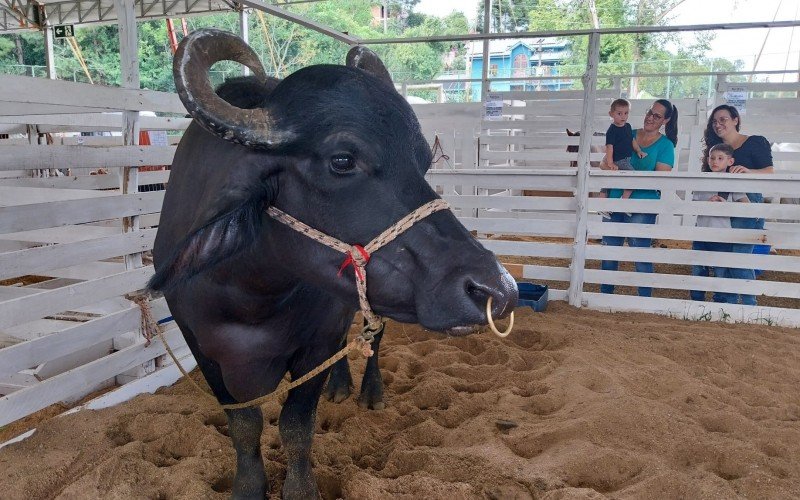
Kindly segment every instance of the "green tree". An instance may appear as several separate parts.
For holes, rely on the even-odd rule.
[[[529,18],[528,14],[532,8],[536,8],[538,0],[491,0],[491,14],[490,28],[492,32],[505,32],[528,31],[529,25]],[[479,1],[476,8],[477,15],[476,22],[478,32],[483,32],[484,20],[484,5],[483,1]]]

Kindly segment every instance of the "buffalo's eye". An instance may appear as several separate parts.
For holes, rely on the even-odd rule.
[[[345,173],[351,171],[355,166],[355,161],[352,155],[344,153],[336,154],[331,157],[330,162],[331,167],[335,172],[340,173]]]

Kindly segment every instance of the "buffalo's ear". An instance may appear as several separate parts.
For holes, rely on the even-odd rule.
[[[376,77],[393,86],[393,83],[390,74],[376,53],[364,46],[355,46],[348,51],[346,58],[346,65],[352,67],[358,68]]]
[[[255,160],[238,164],[222,176],[220,171],[210,173],[210,185],[214,186],[212,194],[195,193],[193,198],[186,198],[184,207],[169,207],[173,210],[191,210],[189,200],[201,201],[194,206],[203,206],[193,214],[186,214],[191,223],[188,234],[170,253],[166,259],[158,259],[156,266],[157,271],[148,284],[151,290],[164,290],[173,288],[200,273],[253,246],[259,236],[265,215],[264,211],[271,203],[275,196],[273,168],[265,167],[263,158],[268,155],[262,155],[260,165],[255,165]],[[189,197],[193,193],[183,193]]]

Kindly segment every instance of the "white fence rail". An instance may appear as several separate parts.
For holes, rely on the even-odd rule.
[[[569,167],[579,156],[565,148],[578,145],[578,137],[567,137],[564,129],[581,123],[581,101],[571,93],[509,93],[502,122],[483,120],[481,104],[415,105],[423,130],[432,145],[437,137],[445,155],[426,176],[468,228],[476,233],[485,246],[499,255],[516,279],[549,283],[551,300],[564,300],[572,287],[585,306],[610,310],[635,310],[664,313],[694,319],[726,319],[800,325],[800,226],[800,206],[787,204],[725,204],[690,202],[692,189],[769,193],[775,201],[800,197],[800,170],[792,173],[790,162],[800,162],[800,152],[778,151],[775,157],[789,166],[774,175],[716,175],[699,173],[700,140],[710,106],[697,100],[678,101],[681,114],[678,163],[674,172],[661,174],[589,172],[589,192],[609,187],[662,190],[662,200],[577,199],[578,169]],[[0,97],[0,133],[19,134],[0,141],[0,396],[0,426],[59,401],[77,399],[94,389],[144,377],[167,384],[175,375],[157,342],[147,347],[138,329],[139,312],[125,296],[143,287],[153,269],[127,257],[151,250],[164,192],[136,192],[136,185],[168,183],[169,170],[137,171],[132,189],[123,189],[123,178],[130,167],[170,165],[176,144],[188,122],[175,95],[0,75],[0,88],[15,90]],[[800,143],[800,120],[769,120],[778,110],[791,118],[800,115],[800,99],[762,100],[750,100],[743,131]],[[120,135],[79,135],[88,132],[112,134],[123,128],[121,111],[154,111],[160,116],[139,118],[142,130],[168,130],[168,141],[158,146],[123,145]],[[701,239],[771,245],[777,254],[753,255],[692,251],[690,241]],[[766,217],[765,230],[726,230],[693,227],[697,215]],[[691,276],[690,265],[718,265],[765,270],[759,280],[749,281]],[[759,306],[727,306],[688,300],[688,289],[759,295]],[[658,213],[657,225],[616,224],[602,222],[596,211]],[[603,235],[652,238],[658,241],[652,248],[609,247],[598,244]],[[610,95],[600,95],[595,105],[594,127],[604,131]],[[582,245],[587,264],[577,280],[569,268],[577,247]],[[640,123],[649,101],[633,101],[632,124]],[[632,262],[654,262],[655,274],[632,273]],[[173,325],[168,336],[184,357],[188,351]],[[579,209],[588,217],[588,234],[577,239]],[[621,271],[601,271],[600,260],[622,260]],[[637,286],[655,287],[653,299],[631,296]],[[599,283],[621,286],[619,295],[599,294]],[[164,301],[153,302],[157,317],[169,316]],[[135,232],[126,217],[139,217]],[[592,145],[603,145],[603,137],[591,137]]]

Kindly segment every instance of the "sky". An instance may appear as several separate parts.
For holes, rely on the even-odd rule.
[[[771,30],[758,29],[719,31],[711,46],[710,56],[740,59],[745,62],[745,70],[752,70],[754,64],[769,31],[764,48],[756,69],[764,71],[789,69],[797,71],[800,58],[800,28],[783,28]],[[800,0],[687,0],[677,8],[670,24],[679,25],[745,22],[800,19]],[[470,21],[474,24],[476,7],[480,0],[421,0],[414,10],[418,12],[440,16],[445,16],[454,10],[464,12]],[[684,39],[691,40],[693,35],[686,34]],[[781,75],[770,79],[781,81]],[[796,81],[796,75],[786,76]]]

